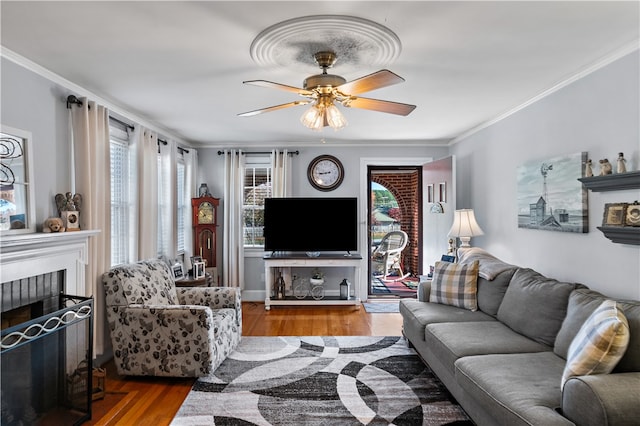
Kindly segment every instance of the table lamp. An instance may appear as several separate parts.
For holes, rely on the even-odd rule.
[[[448,235],[455,238],[456,237],[460,238],[461,243],[461,247],[470,247],[469,240],[470,242],[471,237],[476,236],[483,235],[484,233],[478,224],[475,218],[474,211],[471,209],[462,209],[454,211],[454,221]]]

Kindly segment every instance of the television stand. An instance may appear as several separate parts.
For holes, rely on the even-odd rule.
[[[317,257],[309,257],[304,253],[293,253],[277,252],[264,255],[265,269],[265,310],[270,310],[272,306],[315,305],[342,305],[360,307],[361,303],[360,292],[360,288],[361,266],[362,256],[356,253],[340,254],[328,254],[322,253]],[[318,300],[311,298],[298,299],[292,295],[281,299],[277,299],[271,298],[271,294],[272,286],[276,278],[276,268],[290,268],[292,267],[306,268],[351,267],[354,269],[354,278],[352,284],[354,295],[348,299],[341,299],[338,297],[326,296],[322,299]],[[336,286],[339,291],[338,284],[337,282]]]

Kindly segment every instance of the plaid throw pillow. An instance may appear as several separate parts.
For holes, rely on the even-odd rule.
[[[582,326],[569,347],[566,365],[562,376],[561,389],[570,377],[575,376],[594,374],[609,374],[624,354],[628,345],[630,336],[628,322],[622,311],[618,309],[615,300],[606,300],[592,313]]]
[[[429,302],[444,304],[464,308],[473,311],[477,311],[477,282],[479,266],[479,262],[477,260],[471,263],[459,264],[439,261],[435,264],[432,283]]]

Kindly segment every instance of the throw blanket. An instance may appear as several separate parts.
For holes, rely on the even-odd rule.
[[[492,280],[499,274],[510,269],[516,268],[517,266],[506,263],[492,255],[482,249],[475,247],[465,248],[458,248],[458,259],[459,263],[470,263],[476,260],[479,260],[479,276],[488,280]]]

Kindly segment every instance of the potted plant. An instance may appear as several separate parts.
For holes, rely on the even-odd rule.
[[[315,286],[324,284],[324,273],[320,270],[318,268],[314,268],[312,271],[312,275],[310,279],[310,283]]]

